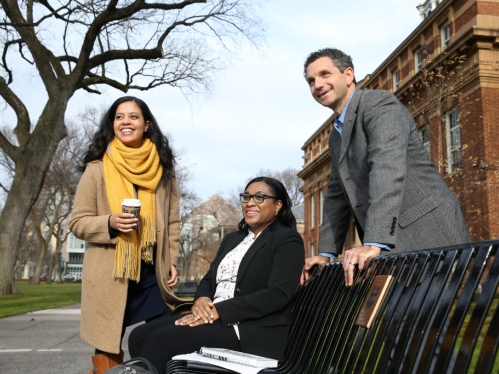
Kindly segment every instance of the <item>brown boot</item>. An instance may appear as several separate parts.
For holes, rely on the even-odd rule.
[[[123,361],[124,353],[122,349],[119,354],[105,353],[94,355],[92,359],[94,369],[88,374],[103,374],[107,370],[122,363]]]

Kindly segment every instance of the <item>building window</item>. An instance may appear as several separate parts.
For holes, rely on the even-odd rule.
[[[399,85],[399,70],[397,69],[392,72],[393,87],[393,91],[396,91],[398,89]]]
[[[68,237],[69,242],[68,249],[68,250],[75,249],[85,249],[86,247],[86,242],[82,240],[77,238],[71,233],[70,233]]]
[[[310,201],[311,205],[311,220],[310,227],[313,228],[315,227],[315,201],[314,196],[312,193],[311,195]]]
[[[422,62],[422,53],[420,49],[418,48],[414,53],[414,69],[415,73],[417,73],[421,70]]]
[[[426,125],[422,127],[421,127],[419,131],[419,133],[420,137],[428,155],[430,155],[430,130],[428,126]]]
[[[320,194],[320,225],[322,225],[323,221],[323,213],[324,197],[324,193],[322,188],[321,187]]]
[[[318,145],[318,154],[320,155],[322,152],[322,142],[319,138]]]
[[[448,174],[458,169],[462,168],[461,138],[460,135],[459,110],[457,108],[445,114],[446,115],[447,149]]]
[[[69,256],[69,262],[74,263],[83,263],[84,254],[72,253],[70,253]]]
[[[315,256],[315,248],[314,243],[311,243],[311,256]]]
[[[442,50],[445,50],[449,45],[451,33],[450,23],[445,23],[441,28],[441,46]]]

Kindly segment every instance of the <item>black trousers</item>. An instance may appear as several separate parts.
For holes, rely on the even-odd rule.
[[[142,357],[148,359],[156,368],[159,374],[164,373],[167,362],[175,355],[197,352],[202,346],[224,348],[241,351],[240,343],[233,327],[223,327],[220,319],[211,324],[206,324],[194,327],[184,326],[176,326],[174,322],[185,315],[177,315],[157,319],[137,327],[130,333],[128,346],[131,358]]]

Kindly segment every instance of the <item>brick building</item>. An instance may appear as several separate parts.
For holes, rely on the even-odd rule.
[[[499,237],[499,0],[428,0],[417,7],[422,17],[422,22],[386,59],[374,72],[359,82],[358,88],[381,89],[392,91],[413,114],[419,132],[433,162],[461,203],[472,238],[476,241]],[[299,175],[304,181],[303,192],[305,199],[305,233],[307,254],[311,255],[317,252],[319,229],[322,219],[322,202],[327,188],[331,164],[328,146],[328,136],[333,127],[333,115],[303,145],[305,163]],[[347,249],[360,244],[352,226],[346,244]],[[355,57],[355,51],[345,51]]]

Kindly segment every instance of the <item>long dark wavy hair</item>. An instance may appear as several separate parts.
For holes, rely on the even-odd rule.
[[[282,225],[287,226],[291,228],[296,230],[296,220],[291,210],[292,206],[292,202],[283,184],[279,180],[269,177],[265,177],[261,176],[253,179],[245,186],[245,192],[252,183],[259,182],[263,182],[272,190],[273,196],[282,201],[282,208],[280,209],[276,218]],[[250,229],[243,218],[238,225],[239,230],[243,230]]]
[[[110,143],[115,136],[114,131],[113,124],[117,108],[121,104],[125,102],[134,102],[140,107],[145,121],[149,121],[149,126],[147,131],[143,136],[150,139],[156,146],[163,169],[162,182],[166,184],[167,180],[175,176],[174,167],[175,161],[175,157],[169,144],[169,140],[163,135],[157,122],[146,103],[141,99],[131,96],[124,96],[115,101],[101,119],[99,128],[94,135],[88,150],[83,157],[83,163],[80,169],[84,171],[87,163],[96,160],[102,159],[109,143]]]

